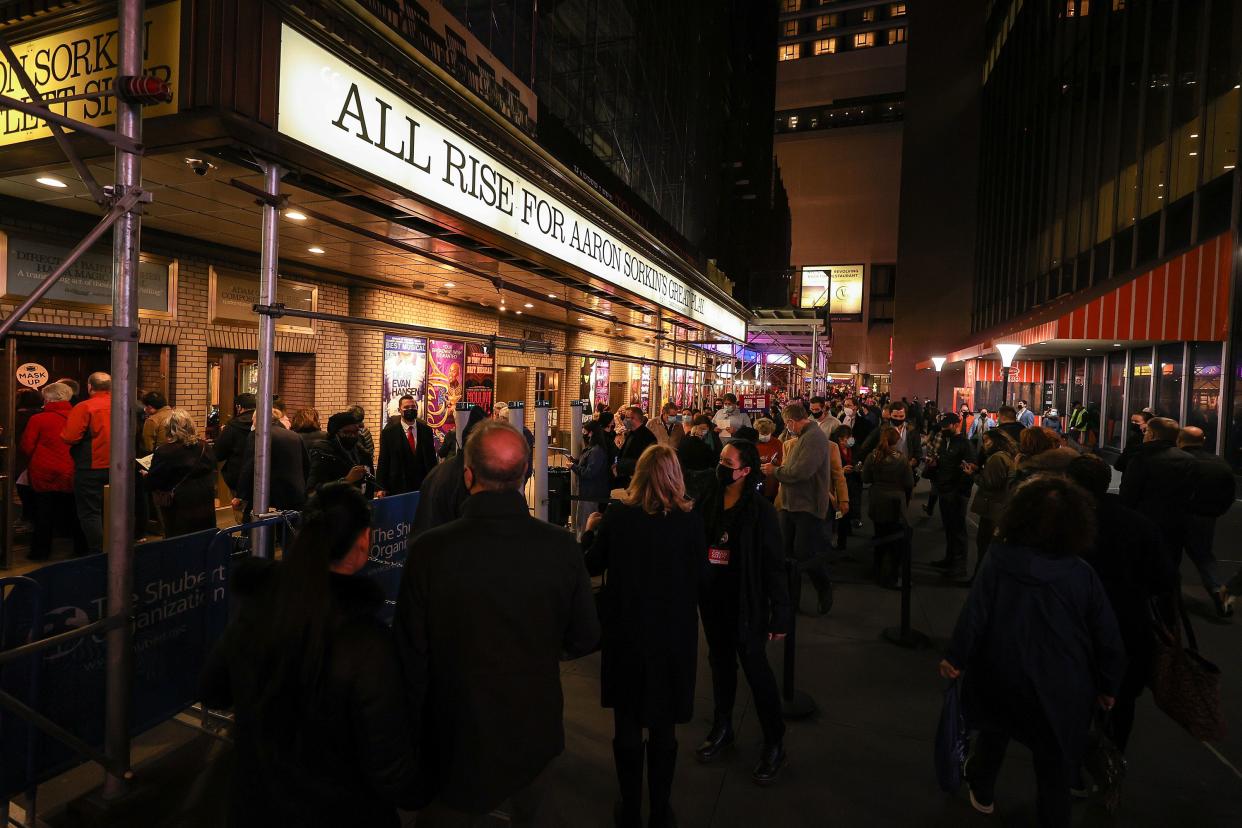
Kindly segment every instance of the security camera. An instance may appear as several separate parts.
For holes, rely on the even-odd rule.
[[[194,173],[196,175],[201,177],[206,176],[208,172],[216,168],[215,165],[202,159],[194,158],[185,158],[185,162]]]

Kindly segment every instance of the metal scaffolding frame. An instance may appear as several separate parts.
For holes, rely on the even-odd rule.
[[[61,326],[20,323],[24,316],[109,229],[113,235],[113,324],[67,332],[110,339],[112,391],[109,480],[110,494],[107,513],[107,613],[91,625],[44,639],[5,654],[6,658],[28,655],[88,633],[106,632],[106,668],[105,744],[102,753],[7,694],[0,692],[0,706],[88,759],[100,763],[105,771],[103,796],[113,800],[124,794],[133,774],[130,765],[130,691],[132,676],[132,615],[134,462],[133,453],[135,427],[128,404],[135,396],[138,344],[138,273],[142,205],[152,199],[142,188],[142,106],[168,94],[166,87],[155,96],[135,90],[131,81],[142,76],[145,0],[118,0],[117,77],[112,90],[77,97],[116,97],[116,124],[111,131],[53,112],[17,58],[5,36],[0,32],[0,51],[31,100],[27,102],[0,95],[0,108],[12,108],[45,121],[58,145],[97,204],[107,209],[102,219],[28,298],[0,323],[0,341],[15,330],[64,333]],[[115,184],[101,187],[65,135],[65,127],[105,142],[114,148]],[[25,814],[28,826],[37,822],[33,801]],[[8,800],[0,802],[5,824],[9,823]],[[16,347],[10,338],[5,346]]]

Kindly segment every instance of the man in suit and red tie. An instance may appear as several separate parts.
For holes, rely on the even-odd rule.
[[[399,399],[400,417],[389,422],[381,432],[379,458],[376,479],[379,490],[376,495],[396,495],[419,490],[425,477],[438,462],[432,432],[429,426],[418,418],[417,404],[412,396],[406,395]]]

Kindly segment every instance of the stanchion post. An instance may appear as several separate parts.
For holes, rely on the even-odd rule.
[[[470,413],[473,407],[471,403],[463,401],[459,401],[455,406],[454,413],[454,423],[456,438],[456,446],[458,452],[464,452],[464,436]]]
[[[796,689],[796,638],[801,582],[801,575],[797,561],[790,559],[786,561],[789,584],[789,590],[791,605],[791,617],[789,629],[784,642],[782,713],[786,719],[803,719],[813,714],[817,708],[815,701],[809,694]]]
[[[883,637],[891,643],[910,649],[919,649],[929,646],[931,642],[928,636],[912,628],[911,619],[912,565],[912,528],[906,527],[900,541],[902,545],[902,576],[900,610],[900,626],[896,628],[886,628],[883,632]]]
[[[546,521],[548,517],[548,437],[550,401],[546,399],[536,399],[534,406],[534,442],[532,459],[534,514],[538,519]]]

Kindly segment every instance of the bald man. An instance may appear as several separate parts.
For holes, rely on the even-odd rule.
[[[419,816],[419,826],[472,824],[508,800],[515,825],[546,824],[551,818],[545,767],[564,750],[563,711],[559,661],[587,655],[599,641],[599,624],[581,551],[571,533],[531,516],[521,491],[531,459],[525,436],[506,422],[490,420],[480,423],[466,440],[462,476],[469,493],[458,519],[421,534],[412,542],[395,613],[394,634],[416,718],[427,808]]]
[[[1216,520],[1231,508],[1235,499],[1235,480],[1230,464],[1207,448],[1204,431],[1192,425],[1179,431],[1177,446],[1195,460],[1193,496],[1190,504],[1185,533],[1184,550],[1195,565],[1204,587],[1215,606],[1218,616],[1226,617],[1232,614],[1232,608],[1228,603],[1215,573],[1216,560],[1213,553],[1213,548]]]

